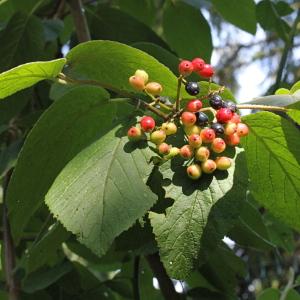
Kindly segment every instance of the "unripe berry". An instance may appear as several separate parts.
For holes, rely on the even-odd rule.
[[[221,138],[215,138],[212,143],[211,145],[211,149],[216,153],[220,153],[224,151],[226,149],[226,145],[225,141]]]
[[[200,92],[200,88],[197,82],[187,82],[185,88],[186,92],[190,95],[195,96]]]
[[[179,73],[184,76],[186,76],[190,75],[193,71],[193,66],[192,62],[191,62],[187,60],[182,60],[179,64],[178,70],[179,68]]]
[[[169,154],[168,154],[164,157],[167,159],[171,159],[178,155],[180,153],[180,149],[176,147],[172,147],[170,150]]]
[[[180,153],[181,157],[185,159],[189,159],[193,157],[193,148],[189,145],[184,145],[184,146],[180,148]]]
[[[233,123],[230,119],[230,123],[229,121],[225,126],[225,130],[224,131],[225,135],[231,135],[236,132],[237,126],[237,124]]]
[[[171,122],[166,122],[168,123],[162,123],[161,128],[161,129],[165,131],[166,135],[171,135],[176,133],[177,131],[177,127],[175,123]]]
[[[144,90],[145,86],[144,81],[144,79],[138,76],[134,76],[136,75],[129,77],[129,82],[131,86],[135,89],[140,91]]]
[[[184,130],[187,136],[189,136],[193,134],[200,134],[201,130],[201,128],[200,127],[196,125],[193,125],[188,127],[184,126]]]
[[[237,133],[235,133],[233,134],[225,137],[225,139],[226,143],[231,146],[237,146],[240,142],[240,138]]]
[[[147,72],[143,70],[138,70],[140,69],[136,70],[136,71],[134,75],[143,79],[145,85],[148,81],[149,79],[149,76]]]
[[[205,61],[203,59],[199,58],[194,58],[192,61],[193,68],[195,72],[198,72],[202,70],[205,64]]]
[[[209,158],[210,154],[210,152],[208,148],[203,146],[195,150],[195,156],[196,160],[203,162],[207,160]]]
[[[230,122],[237,124],[241,122],[240,116],[236,113],[233,113],[233,115],[231,119],[230,118]]]
[[[140,123],[141,127],[144,132],[150,132],[154,129],[155,125],[155,122],[153,118],[148,116],[144,116],[140,121]]]
[[[215,161],[217,169],[220,170],[226,170],[230,168],[232,163],[231,164],[231,159],[227,157],[217,157]]]
[[[196,115],[194,113],[188,112],[183,112],[181,116],[181,120],[183,124],[184,125],[188,127],[194,125],[196,121]]]
[[[214,130],[210,128],[206,128],[202,130],[200,135],[202,139],[203,142],[206,143],[211,143],[215,138],[216,137],[215,134]]]
[[[214,71],[213,67],[209,64],[204,64],[203,68],[198,72],[199,75],[203,77],[208,78],[212,77],[214,75]]]
[[[201,167],[200,166],[196,164],[193,164],[187,167],[187,173],[189,177],[190,178],[194,180],[196,180],[201,177],[202,173]]]
[[[247,125],[243,123],[239,123],[238,125],[237,123],[237,127],[236,132],[238,136],[243,137],[248,135],[249,131],[249,129]]]
[[[220,135],[224,134],[224,126],[223,128],[222,124],[218,123],[213,123],[211,126],[211,127],[215,132],[216,135]]]
[[[189,101],[186,106],[186,110],[190,112],[197,112],[202,108],[202,104],[201,100],[197,99],[196,99]]]
[[[217,94],[213,94],[215,95],[211,95],[209,101],[211,107],[218,110],[218,109],[222,108],[223,104],[223,101],[221,96]]]
[[[128,130],[127,135],[129,140],[132,141],[136,141],[141,139],[142,135],[141,129],[137,127],[132,127]]]
[[[196,134],[193,134],[189,136],[188,141],[189,139],[189,144],[192,148],[196,148],[200,147],[202,143],[202,139],[201,139],[200,135]]]
[[[222,108],[218,110],[216,116],[217,120],[221,123],[225,123],[229,121],[232,117],[233,115],[232,111],[228,108]]]
[[[205,113],[201,112],[197,112],[196,115],[197,119],[196,123],[200,126],[202,126],[209,122],[208,116]]]
[[[145,89],[147,92],[153,95],[158,95],[162,92],[163,88],[162,88],[161,84],[160,84],[156,82],[150,82],[146,84]]]
[[[158,145],[158,148],[157,146],[159,154],[164,155],[166,155],[170,153],[171,146],[166,143],[160,143],[162,144]]]
[[[213,160],[210,159],[206,160],[207,161],[201,163],[201,168],[203,172],[209,174],[213,173],[216,169],[216,164]]]
[[[166,133],[162,130],[155,130],[157,131],[153,131],[150,136],[150,141],[154,143],[155,144],[160,144],[165,141],[166,137]]]

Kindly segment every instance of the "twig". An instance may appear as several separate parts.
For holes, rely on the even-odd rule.
[[[154,275],[157,279],[159,283],[159,286],[163,296],[166,300],[180,300],[180,294],[177,293],[175,289],[172,281],[169,276],[168,276],[164,267],[160,260],[159,254],[157,253],[155,254],[147,255],[146,258],[150,267],[151,268]]]
[[[282,292],[282,293],[279,300],[286,300],[287,295],[290,290],[291,289],[292,289],[294,281],[295,274],[293,268],[290,268],[289,271],[289,279],[287,284]]]
[[[91,40],[91,37],[89,29],[82,4],[81,0],[68,0],[71,12],[74,22],[77,36],[79,43],[86,42]]]
[[[178,78],[177,93],[176,99],[175,110],[178,111],[180,110],[180,100],[181,100],[180,98],[181,86],[183,78],[181,74]]]
[[[139,280],[140,264],[140,256],[136,256],[134,259],[134,263],[133,278],[133,292],[134,300],[140,300],[139,284]]]
[[[288,110],[288,109],[283,107],[277,106],[259,105],[244,104],[240,104],[235,106],[239,109],[252,109],[263,110],[276,111],[280,111],[287,112]]]

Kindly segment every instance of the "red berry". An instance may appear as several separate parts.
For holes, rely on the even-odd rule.
[[[142,135],[141,129],[137,127],[132,127],[128,130],[127,135],[130,141],[136,141],[141,139]]]
[[[179,73],[184,76],[186,76],[190,75],[193,71],[193,66],[192,62],[191,62],[187,60],[182,60],[179,64]]]
[[[216,164],[213,160],[210,159],[206,160],[207,161],[201,163],[201,168],[203,172],[209,174],[213,173],[216,169]]]
[[[231,135],[236,132],[237,126],[238,125],[232,122],[231,123],[232,118],[226,125],[224,131],[225,135]]]
[[[212,77],[214,75],[214,71],[213,67],[209,64],[204,64],[203,68],[198,72],[199,75],[203,77],[208,78]]]
[[[241,122],[240,116],[236,113],[233,113],[233,115],[231,119],[230,118],[230,122],[237,124]]]
[[[150,136],[150,141],[157,145],[163,143],[166,138],[166,133],[162,130],[155,130],[157,131],[153,131]]]
[[[211,143],[215,138],[215,133],[213,129],[209,128],[206,128],[202,130],[200,134],[201,137],[203,142],[206,143]]]
[[[202,108],[202,104],[201,100],[197,99],[196,99],[189,101],[186,106],[186,110],[190,112],[197,112]]]
[[[217,120],[221,123],[225,123],[229,121],[232,117],[233,115],[232,111],[228,108],[222,108],[218,110],[216,116]]]
[[[212,143],[211,145],[211,149],[216,153],[220,153],[224,151],[226,147],[226,145],[225,141],[221,138],[215,138]]]
[[[190,178],[194,180],[196,180],[201,177],[202,173],[201,167],[200,166],[196,164],[193,164],[187,167],[187,173]]]
[[[243,123],[239,123],[238,125],[237,123],[237,127],[236,132],[238,136],[243,137],[248,135],[249,131],[249,129],[247,125]]]
[[[217,157],[215,161],[217,169],[220,170],[226,170],[231,167],[232,162],[231,164],[231,159],[227,157]]]
[[[162,143],[158,146],[158,150],[159,154],[164,155],[166,155],[170,153],[171,146],[166,143]]]
[[[208,148],[203,146],[199,148],[195,151],[195,156],[196,160],[201,161],[205,161],[209,158],[210,154],[210,152]]]
[[[181,116],[181,120],[184,125],[188,127],[194,125],[197,119],[195,114],[191,112],[183,112]]]
[[[235,146],[239,144],[240,142],[240,138],[237,133],[235,133],[233,134],[225,137],[225,139],[226,143],[231,146]]]
[[[140,123],[141,127],[144,132],[150,132],[154,129],[155,125],[155,122],[153,118],[148,116],[144,116],[140,121]]]
[[[184,146],[180,148],[180,153],[181,157],[185,159],[189,159],[193,157],[193,148],[189,145],[184,145]]]
[[[201,71],[203,68],[205,64],[205,61],[203,59],[199,58],[194,58],[192,61],[194,71],[197,72]]]
[[[190,146],[194,148],[196,148],[200,147],[202,143],[202,139],[201,139],[200,135],[196,134],[193,134],[188,137],[189,143]]]
[[[129,82],[131,86],[135,89],[140,91],[144,90],[145,87],[144,80],[142,77],[136,76],[134,75],[129,78]]]

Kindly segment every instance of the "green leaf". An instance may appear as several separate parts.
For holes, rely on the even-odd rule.
[[[291,88],[290,93],[293,94],[299,90],[300,90],[300,81],[296,82]]]
[[[279,300],[280,298],[280,291],[277,289],[273,288],[269,288],[265,290],[260,294],[259,293],[258,300]]]
[[[226,20],[236,26],[252,34],[256,34],[256,10],[255,1],[251,0],[212,0],[213,5],[219,14]]]
[[[296,109],[288,109],[290,110],[286,113],[297,123],[300,124],[300,110]]]
[[[283,107],[291,105],[296,103],[300,101],[300,93],[295,93],[297,94],[287,94],[273,95],[255,98],[254,100],[244,103],[246,104],[265,105],[281,106]]]
[[[290,91],[288,89],[284,88],[280,88],[276,90],[275,95],[283,95],[290,94]]]
[[[43,27],[41,21],[37,17],[33,16],[28,16],[21,13],[16,13],[10,20],[7,25],[3,32],[0,36],[0,42],[1,46],[0,51],[0,72],[5,71],[11,68],[24,63],[42,58],[43,54],[43,47],[44,43],[43,34]]]
[[[143,69],[148,72],[151,81],[160,82],[163,87],[163,91],[162,95],[171,96],[175,97],[176,93],[177,79],[171,71],[151,56],[139,50],[117,42],[107,41],[91,41],[77,46],[70,51],[67,56],[68,67],[66,69],[67,73],[72,77],[77,78],[81,78],[94,80],[118,90],[130,92],[134,92],[133,88],[129,85],[128,78],[138,69]]]
[[[261,112],[244,117],[243,119],[250,129],[250,133],[246,138],[242,140],[242,144],[245,148],[250,180],[250,189],[252,194],[256,200],[267,208],[272,214],[285,222],[295,229],[300,229],[299,208],[300,184],[300,168],[299,164],[300,158],[300,147],[299,132],[297,128],[287,120],[281,118],[277,115],[267,112]]]
[[[287,295],[286,296],[285,300],[300,300],[300,294],[294,289],[290,289]]]
[[[290,14],[294,12],[294,9],[289,5],[290,4],[284,1],[279,1],[274,3],[276,7],[276,9],[279,15],[281,16],[285,16]]]
[[[168,1],[164,7],[163,14],[163,33],[165,38],[172,49],[183,59],[192,59],[199,56],[208,62],[210,61],[212,50],[212,40],[210,27],[200,10],[181,2],[175,2]],[[179,15],[181,20],[185,22],[179,22]]]
[[[115,114],[115,110],[114,106],[107,103],[109,95],[103,89],[95,87],[78,87],[54,103],[41,117],[29,134],[22,149],[13,175],[8,190],[8,203],[12,230],[15,240],[19,238],[26,225],[30,218],[41,205],[46,194],[57,175],[74,156],[97,138],[107,131]]]
[[[152,155],[150,148],[140,149],[128,141],[127,136],[121,137],[122,125],[118,125],[98,140],[79,153],[74,159],[70,161],[57,177],[47,194],[45,200],[50,210],[59,221],[70,231],[77,236],[78,240],[100,256],[106,252],[112,243],[115,237],[128,228],[154,204],[156,197],[145,184],[152,169],[152,165],[148,163]],[[132,121],[132,116],[123,121],[126,131]]]
[[[186,175],[186,171],[182,164],[181,160],[178,161],[172,160],[171,166],[168,162],[160,167],[163,178],[163,186],[166,191],[166,198],[171,198],[175,200],[174,204],[166,210],[166,214],[159,214],[152,212],[149,215],[153,229],[159,248],[160,255],[166,269],[171,277],[179,279],[185,279],[193,268],[195,262],[199,256],[199,252],[208,251],[213,251],[219,242],[232,226],[238,217],[241,201],[246,196],[247,179],[246,168],[243,162],[243,155],[242,153],[237,156],[232,167],[226,172],[217,172],[214,176],[204,175],[197,181],[190,180]]]
[[[0,99],[4,98],[11,95],[16,92],[31,86],[42,80],[49,79],[54,79],[61,71],[66,61],[64,58],[45,62],[36,62],[24,64],[7,71],[0,74]]]

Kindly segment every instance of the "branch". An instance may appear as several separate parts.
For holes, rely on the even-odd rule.
[[[134,259],[133,284],[133,292],[134,300],[140,300],[139,284],[139,280],[140,264],[140,256],[136,256]]]
[[[288,110],[287,108],[278,106],[259,105],[258,105],[244,104],[236,105],[236,107],[239,109],[254,109],[261,110],[276,111],[280,111],[287,112]]]
[[[295,275],[293,268],[290,268],[289,271],[289,279],[287,284],[282,293],[280,297],[280,300],[286,300],[286,298],[288,294],[288,292],[292,289]]]
[[[181,296],[176,292],[172,281],[169,276],[168,276],[164,267],[160,260],[160,258],[158,253],[155,254],[147,255],[146,258],[150,267],[151,268],[154,275],[157,279],[159,283],[159,286],[163,296],[166,300],[180,300]]]
[[[89,28],[87,22],[81,0],[68,0],[71,12],[74,22],[77,36],[79,43],[80,43],[92,40],[91,39]]]

